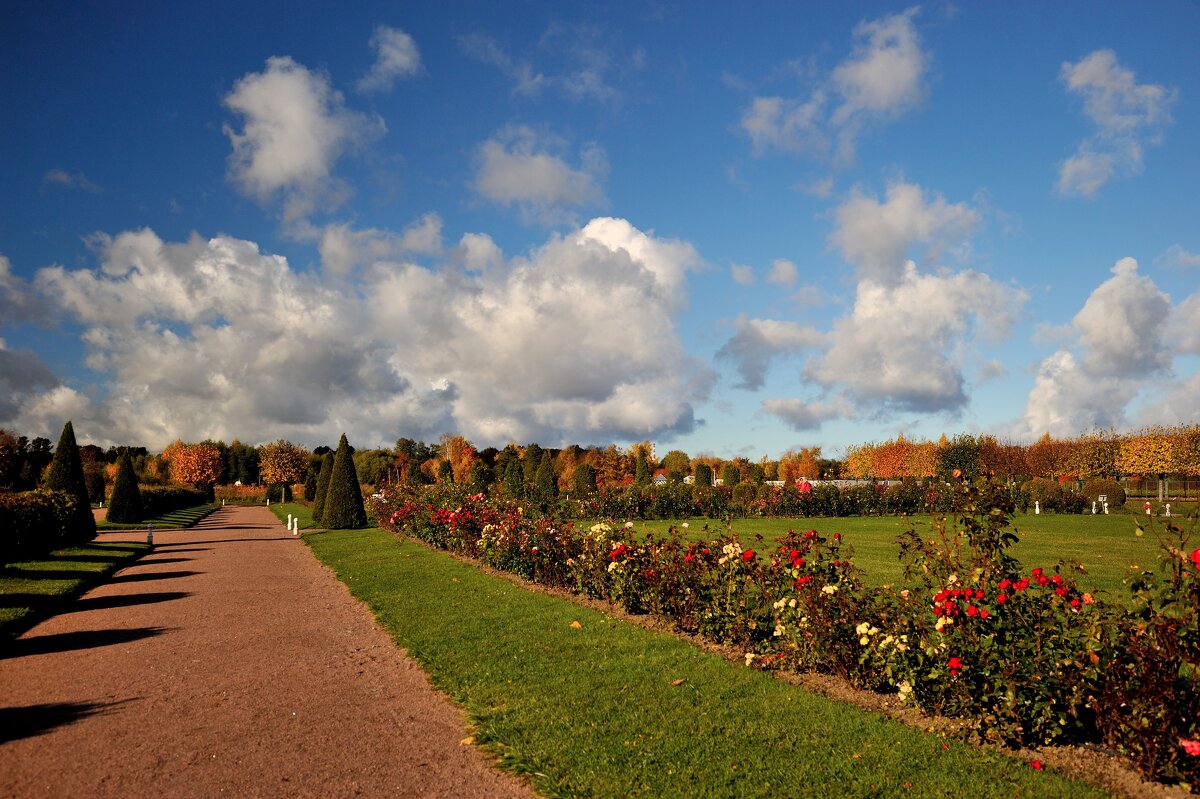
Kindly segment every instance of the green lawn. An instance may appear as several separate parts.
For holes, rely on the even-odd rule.
[[[161,516],[135,523],[126,523],[102,521],[96,524],[98,532],[109,532],[121,530],[144,529],[149,524],[153,524],[155,529],[167,529],[191,527],[199,521],[219,508],[218,504],[208,504],[170,512]]]
[[[130,564],[150,550],[144,543],[99,543],[55,551],[43,559],[11,563],[0,569],[0,637],[9,637],[17,635],[61,608],[65,602],[78,596],[122,567]]]
[[[1013,519],[1013,527],[1020,539],[1011,552],[1027,566],[1051,567],[1060,560],[1077,560],[1086,571],[1077,577],[1083,590],[1109,591],[1114,599],[1123,597],[1123,581],[1132,563],[1144,568],[1154,566],[1157,546],[1153,535],[1136,536],[1137,524],[1146,518],[1127,514],[1097,515],[1018,514]],[[902,581],[902,573],[897,536],[911,524],[919,531],[933,532],[934,518],[928,515],[911,517],[863,517],[770,519],[756,518],[733,520],[732,529],[744,542],[753,541],[759,534],[770,547],[790,529],[803,530],[814,529],[825,535],[841,532],[844,542],[853,545],[856,563],[865,571],[868,582],[878,585]],[[723,522],[701,519],[634,522],[638,535],[649,533],[663,536],[672,523],[693,540],[710,539],[726,532]],[[579,522],[576,526],[586,529],[590,522]],[[688,530],[682,530],[682,521],[688,521]]]
[[[708,654],[671,635],[658,634],[482,573],[477,567],[378,530],[327,532],[307,535],[305,541],[425,669],[435,684],[466,709],[476,727],[475,740],[499,757],[504,768],[527,775],[541,794],[601,797],[879,796],[1062,797],[1104,796],[1104,792],[991,751],[948,740],[812,694],[770,676]]]
[[[312,518],[312,506],[294,502],[289,503],[273,503],[269,506],[269,510],[276,515],[282,523],[286,524],[288,516],[290,515],[299,517],[300,529],[309,529],[313,527]]]

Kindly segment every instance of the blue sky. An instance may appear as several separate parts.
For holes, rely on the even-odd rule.
[[[661,451],[773,457],[802,444],[837,456],[848,443],[984,431],[1017,440],[1200,419],[1200,62],[1195,53],[1200,11],[1194,3],[884,4],[548,3],[168,4],[12,3],[0,32],[0,330],[0,427],[53,437],[69,417],[84,440],[162,446],[177,437],[332,443],[343,429],[359,447],[460,432],[479,445],[657,442]]]

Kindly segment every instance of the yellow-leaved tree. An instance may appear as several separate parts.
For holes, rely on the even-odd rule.
[[[289,441],[281,440],[258,447],[260,478],[269,485],[290,485],[303,482],[307,473],[310,455],[308,450]]]

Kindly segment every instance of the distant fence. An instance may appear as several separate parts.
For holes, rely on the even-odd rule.
[[[1200,478],[1191,477],[1187,478],[1172,477],[1161,480],[1154,478],[1127,478],[1119,481],[1128,497],[1142,499],[1174,498],[1179,499],[1195,499],[1200,498]]]

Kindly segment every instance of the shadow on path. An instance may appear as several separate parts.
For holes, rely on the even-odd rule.
[[[178,570],[176,571],[170,571],[132,574],[121,574],[111,579],[110,583],[122,583],[141,582],[155,580],[180,578],[200,574],[200,572],[185,570]]]
[[[155,627],[80,631],[28,637],[10,641],[0,646],[0,658],[4,659],[51,653],[94,648],[126,643],[160,635],[172,631],[171,628]]]
[[[151,592],[138,594],[88,597],[80,599],[65,608],[62,612],[76,612],[109,608],[129,607],[146,604],[151,604],[172,601],[190,596],[191,592]]]
[[[114,708],[130,700],[122,700],[117,702],[91,702],[42,704],[19,707],[0,708],[0,743],[41,735],[55,728],[71,724],[86,717],[109,712]]]

